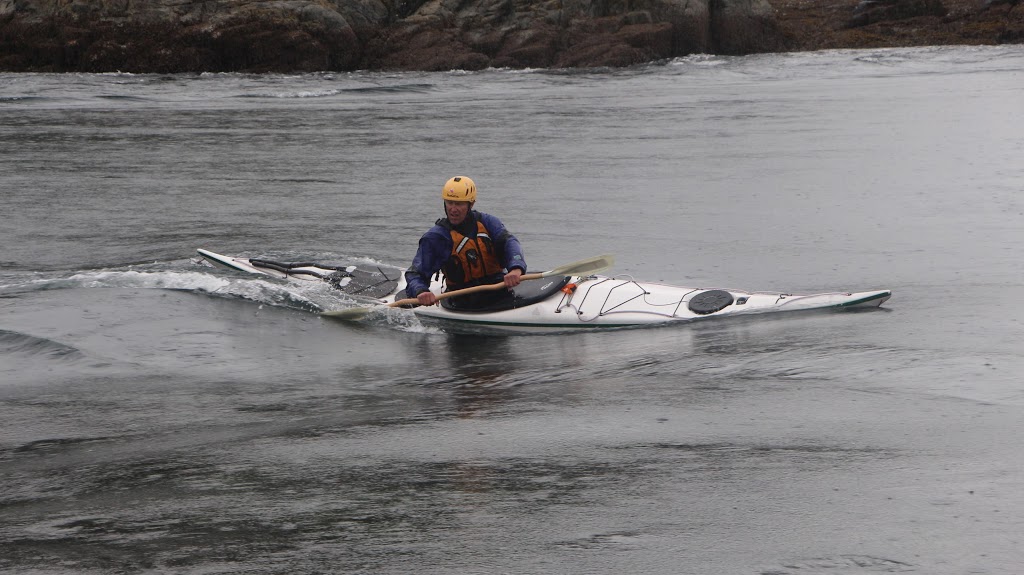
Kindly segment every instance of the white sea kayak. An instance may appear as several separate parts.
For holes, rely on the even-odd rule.
[[[639,281],[627,276],[586,275],[582,276],[557,276],[522,282],[514,291],[514,295],[495,308],[469,311],[458,308],[457,301],[443,299],[440,305],[412,307],[410,311],[425,323],[456,330],[514,332],[566,331],[581,328],[622,328],[771,312],[842,308],[878,307],[891,297],[891,290],[882,289],[865,291],[806,294],[755,292],[732,289],[689,287]],[[402,270],[382,266],[328,265],[313,263],[282,263],[265,260],[226,256],[200,248],[198,252],[207,262],[234,270],[298,281],[326,281],[343,293],[373,306],[385,306],[405,297],[405,282]],[[442,293],[443,279],[438,277],[431,285],[432,292]]]

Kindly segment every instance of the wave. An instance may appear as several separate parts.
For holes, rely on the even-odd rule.
[[[213,292],[224,287],[228,282],[226,280],[198,272],[158,271],[152,272],[127,270],[129,271],[98,271],[78,272],[68,277],[31,280],[24,286],[40,290],[84,288],[147,288],[200,290]]]
[[[16,283],[1,286],[5,292],[14,293],[52,290],[109,288],[130,289],[163,289],[213,295],[219,297],[247,300],[266,305],[317,312],[330,308],[336,308],[346,303],[351,304],[352,300],[333,290],[326,282],[309,282],[309,285],[282,282],[271,278],[248,277],[236,278],[226,278],[210,272],[169,270],[155,271],[120,270],[79,271],[67,277],[33,278]]]
[[[359,94],[376,93],[421,93],[428,92],[434,89],[434,85],[429,83],[416,83],[414,84],[406,84],[390,86],[373,86],[345,89],[344,92]]]
[[[363,86],[350,88],[335,88],[301,89],[273,92],[263,92],[240,94],[237,98],[250,99],[302,99],[330,97],[347,94],[361,95],[378,93],[384,94],[423,93],[434,90],[434,85],[429,83],[414,83],[412,84],[386,85]]]
[[[285,280],[267,276],[243,275],[213,267],[202,260],[151,263],[155,270],[121,269],[85,270],[55,275],[40,276],[40,274],[9,276],[7,281],[0,283],[0,297],[18,297],[22,294],[61,290],[90,289],[155,289],[181,291],[219,298],[242,300],[272,307],[316,313],[356,306],[373,305],[374,301],[341,292],[326,282],[317,280],[307,281]],[[435,327],[423,325],[412,313],[382,307],[381,311],[370,314],[365,323],[379,327],[415,333],[443,333]],[[368,257],[345,257],[348,265],[372,266],[394,270],[400,269]],[[181,265],[202,266],[202,269],[168,269]],[[322,254],[322,261],[337,258],[338,254]]]
[[[725,56],[710,54],[693,54],[672,59],[668,64],[676,66],[694,66],[709,67],[720,66],[729,62],[730,58]]]
[[[36,96],[0,96],[0,104],[13,103],[33,103],[51,100],[51,98]]]
[[[325,89],[323,90],[307,90],[287,92],[264,93],[242,94],[236,97],[246,99],[293,99],[316,98],[335,96],[343,92],[345,90],[337,89]]]
[[[70,360],[81,360],[84,356],[79,349],[50,339],[34,336],[14,331],[0,330],[0,355],[10,355],[15,354],[33,357],[44,357],[53,359]]]
[[[97,99],[116,101],[132,101],[143,102],[152,101],[149,99],[144,97],[127,95],[97,95]]]

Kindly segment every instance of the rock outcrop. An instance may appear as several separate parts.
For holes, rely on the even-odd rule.
[[[545,67],[623,66],[695,53],[746,54],[759,52],[887,45],[1024,42],[1024,9],[1019,0],[897,0],[772,0],[651,0],[0,0],[0,71],[165,72],[231,71],[278,72],[371,69],[428,70]]]
[[[1008,43],[1024,43],[1024,4],[1019,0],[837,0],[833,2],[820,0],[773,0],[778,21],[791,50],[804,50],[939,45],[990,45]]]

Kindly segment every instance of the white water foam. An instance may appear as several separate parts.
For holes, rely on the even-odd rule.
[[[47,290],[91,288],[164,289],[190,291],[249,300],[268,305],[316,311],[351,301],[348,297],[339,300],[337,292],[333,292],[326,284],[316,283],[298,286],[280,284],[260,278],[223,278],[209,273],[189,271],[156,271],[152,272],[132,270],[104,270],[102,271],[79,272],[67,277],[34,279],[19,285],[7,285],[2,287],[12,289]]]

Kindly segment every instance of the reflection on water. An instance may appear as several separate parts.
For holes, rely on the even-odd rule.
[[[430,367],[423,372],[433,374],[431,386],[449,394],[455,410],[459,417],[471,417],[484,415],[500,408],[501,404],[514,398],[517,393],[514,380],[523,360],[517,356],[513,337],[455,334],[447,334],[417,341],[418,364]]]

